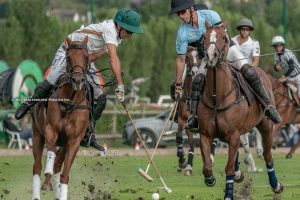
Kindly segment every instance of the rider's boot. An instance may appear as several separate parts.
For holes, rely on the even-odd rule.
[[[44,81],[38,84],[32,96],[29,100],[22,103],[15,113],[15,118],[19,120],[19,119],[23,118],[33,105],[34,105],[39,102],[37,99],[40,99],[48,97],[49,94],[53,87],[53,85],[46,80],[44,80]]]
[[[106,96],[105,94],[101,94],[96,101],[96,104],[92,112],[93,119],[91,119],[90,123],[83,139],[81,142],[81,146],[90,146],[96,149],[101,152],[105,152],[105,148],[98,144],[96,139],[95,137],[94,130],[96,125],[96,121],[100,118],[102,113],[104,110],[106,106]]]
[[[275,106],[273,106],[265,90],[263,84],[259,75],[255,69],[251,66],[248,64],[244,64],[241,69],[241,73],[242,75],[251,87],[256,94],[265,102],[266,106],[263,107],[265,107],[264,110],[265,115],[270,118],[273,122],[277,123],[281,122],[281,118],[276,109]]]
[[[204,86],[205,75],[201,73],[197,75],[196,75],[192,83],[191,93],[190,96],[191,100],[190,105],[190,113],[191,113],[189,117],[186,126],[185,124],[185,129],[194,132],[198,132],[198,127],[197,114],[196,116],[197,111],[197,107],[200,96],[203,90]]]

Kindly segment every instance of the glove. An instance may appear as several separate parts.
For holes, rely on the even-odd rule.
[[[118,101],[123,102],[124,100],[124,92],[125,94],[124,90],[124,86],[125,85],[122,84],[118,85],[119,86],[115,89],[115,93],[117,97]]]
[[[183,91],[181,86],[176,86],[175,91],[175,101],[177,101],[182,98],[183,94]]]

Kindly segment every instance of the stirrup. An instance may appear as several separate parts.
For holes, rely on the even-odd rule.
[[[197,117],[196,115],[190,115],[187,121],[187,124],[185,126],[185,130],[188,130],[194,133],[197,133],[198,132],[198,128],[197,124],[198,126]],[[195,120],[194,123],[196,124],[191,124],[192,119],[193,120]]]

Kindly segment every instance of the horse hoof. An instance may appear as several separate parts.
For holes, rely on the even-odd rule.
[[[208,178],[206,176],[204,181],[205,183],[208,187],[212,187],[216,184],[216,180],[214,176],[212,176]]]
[[[278,183],[278,185],[276,189],[273,189],[272,187],[272,191],[277,194],[282,193],[284,189],[284,186],[282,184]]]
[[[234,181],[237,183],[241,183],[244,179],[244,173],[241,171],[237,172],[237,173],[234,178]]]
[[[264,160],[264,158],[262,154],[259,154],[257,155],[259,159]]]
[[[183,163],[179,163],[179,169],[185,169],[187,167],[187,163],[185,162]]]
[[[191,176],[192,172],[192,166],[188,164],[184,170],[184,175],[189,176]]]
[[[192,174],[192,170],[185,170],[184,175],[187,176],[191,176]]]
[[[44,183],[41,188],[41,190],[49,191],[53,191],[53,188],[51,184],[46,184]]]
[[[292,154],[288,153],[285,158],[287,159],[291,159],[292,158]]]

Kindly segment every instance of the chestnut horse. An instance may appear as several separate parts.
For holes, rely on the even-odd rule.
[[[212,140],[217,137],[228,143],[229,147],[227,164],[225,169],[226,175],[226,183],[224,200],[233,200],[234,180],[240,183],[244,177],[239,169],[238,158],[238,151],[240,144],[240,135],[244,134],[252,128],[256,126],[259,130],[262,136],[264,149],[263,154],[268,170],[269,182],[273,191],[277,193],[282,192],[283,187],[278,181],[274,171],[271,151],[272,145],[272,130],[274,123],[265,117],[259,103],[253,99],[248,103],[246,98],[241,94],[240,86],[233,74],[235,69],[228,64],[227,55],[229,48],[230,40],[226,30],[226,23],[219,26],[211,26],[206,22],[207,31],[204,35],[204,39],[203,43],[206,54],[207,64],[207,72],[205,82],[205,86],[197,110],[199,114],[198,119],[200,138],[201,145],[200,145],[203,163],[203,170],[206,186],[213,186],[216,181],[213,175],[212,168],[212,162],[210,158]],[[262,79],[269,96],[274,101],[271,84],[266,74],[261,69],[257,69]]]
[[[275,125],[275,127],[273,131],[273,135],[274,135],[281,129],[288,124],[291,124],[300,123],[300,116],[297,112],[297,107],[298,107],[296,102],[291,96],[293,92],[288,90],[290,89],[286,86],[286,85],[275,78],[272,75],[268,74],[272,84],[273,92],[275,97],[276,107],[282,119],[280,123]],[[286,158],[291,158],[293,153],[294,153],[298,146],[300,146],[300,142],[299,142],[293,146],[287,155]],[[298,98],[297,93],[294,93],[295,98]]]
[[[186,164],[184,155],[183,146],[183,140],[182,133],[187,122],[190,112],[188,101],[189,101],[189,97],[191,90],[191,86],[192,80],[200,65],[201,61],[199,60],[197,48],[188,45],[188,50],[186,56],[186,68],[184,76],[183,87],[183,97],[179,100],[177,112],[178,112],[178,129],[176,135],[177,155],[180,169],[183,169],[185,175],[190,176],[192,173],[193,160],[194,154],[194,150],[193,133],[189,130],[185,130],[188,137],[189,149],[188,156],[188,160]]]
[[[68,190],[69,174],[72,164],[79,149],[80,143],[84,136],[88,125],[90,110],[89,102],[87,96],[88,92],[87,87],[86,74],[89,62],[87,47],[87,37],[81,42],[72,42],[67,36],[66,43],[68,47],[66,51],[66,58],[67,64],[66,73],[59,78],[54,90],[47,101],[41,102],[35,105],[32,110],[33,142],[33,153],[34,157],[33,174],[33,200],[40,200],[40,194],[41,182],[40,178],[42,167],[42,154],[45,143],[47,147],[47,154],[45,172],[46,179],[49,180],[53,174],[57,181],[56,188],[56,199],[63,200],[67,200]],[[62,147],[57,154],[56,143],[58,139],[62,141]],[[50,190],[51,186],[47,181],[43,184],[43,188]],[[62,163],[64,163],[63,171],[60,174]]]

